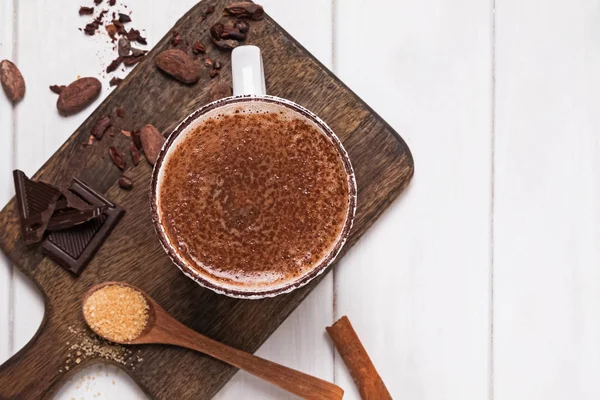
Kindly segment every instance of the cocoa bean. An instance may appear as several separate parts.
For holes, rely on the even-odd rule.
[[[73,82],[62,90],[57,101],[57,108],[62,115],[70,115],[80,111],[89,105],[99,96],[101,89],[101,83],[98,79],[91,77],[84,77]]]

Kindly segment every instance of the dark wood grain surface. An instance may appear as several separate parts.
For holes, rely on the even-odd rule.
[[[207,68],[196,85],[185,85],[171,79],[156,69],[153,60],[159,52],[170,47],[168,34],[160,42],[34,176],[38,179],[58,185],[65,185],[75,176],[85,181],[127,210],[126,215],[78,279],[43,256],[39,247],[27,248],[20,238],[18,215],[13,199],[0,213],[0,246],[17,267],[35,282],[43,294],[45,302],[45,315],[41,327],[30,343],[0,367],[0,398],[35,399],[50,397],[70,375],[83,366],[106,360],[94,356],[84,357],[68,371],[63,368],[69,352],[67,342],[74,343],[79,339],[72,329],[86,330],[80,310],[80,298],[92,285],[105,281],[124,281],[142,288],[169,312],[192,329],[224,343],[251,352],[258,348],[318,283],[319,279],[292,293],[265,300],[239,300],[218,295],[197,285],[173,266],[158,243],[151,221],[148,196],[151,168],[145,161],[127,171],[135,185],[132,191],[124,191],[115,184],[121,173],[108,157],[108,147],[113,145],[125,152],[130,139],[118,133],[84,149],[94,122],[103,114],[112,115],[116,128],[130,130],[152,122],[161,131],[170,130],[186,116],[209,101],[211,81]],[[412,179],[414,168],[410,150],[396,132],[268,16],[264,20],[253,23],[247,42],[262,48],[268,93],[290,99],[315,112],[337,133],[349,154],[355,170],[358,189],[358,206],[353,230],[342,254],[349,249]],[[206,399],[212,397],[235,373],[236,369],[209,357],[179,348],[161,345],[136,346],[136,357],[144,359],[133,366],[119,364],[152,399]],[[220,79],[231,81],[229,53],[214,48],[207,37],[209,27],[221,18],[220,11],[228,1],[204,1],[195,6],[174,27],[189,44],[199,38],[207,47],[209,56],[223,63]],[[201,13],[211,4],[218,10],[201,24]],[[126,109],[125,119],[115,117],[118,106]]]

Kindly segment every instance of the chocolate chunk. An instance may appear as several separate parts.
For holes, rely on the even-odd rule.
[[[97,218],[71,228],[50,233],[43,243],[43,251],[51,259],[77,276],[79,276],[84,267],[88,265],[90,261],[122,217],[126,211],[105,198],[77,178],[69,189],[91,206],[100,207],[105,207],[105,211]]]
[[[120,84],[123,80],[122,78],[114,77],[109,81],[110,86],[116,86],[120,85]]]
[[[131,19],[129,15],[121,13],[119,13],[119,22],[124,23],[131,22]]]
[[[105,28],[108,34],[113,41],[113,43],[115,39],[115,35],[117,34],[117,29],[115,25],[113,24],[108,24],[110,25],[106,25]]]
[[[51,217],[56,207],[57,201],[61,194],[59,190],[48,184],[41,182],[37,182],[30,180],[21,170],[14,170],[13,175],[16,194],[17,205],[21,221],[21,231],[24,242],[29,245],[41,241],[45,232]]]
[[[140,31],[132,28],[127,33],[127,38],[131,41],[135,41],[146,46],[147,42],[145,38],[141,36]]]
[[[113,146],[109,147],[109,154],[113,162],[119,169],[124,170],[126,165],[126,162],[122,154],[120,154],[118,150]]]
[[[140,62],[144,56],[145,55],[142,55],[138,56],[131,56],[123,57],[123,62],[125,65],[126,66],[132,66]]]
[[[79,15],[89,15],[93,14],[94,10],[94,7],[91,7],[81,6],[79,10]]]
[[[125,37],[121,37],[118,42],[118,55],[122,57],[129,56],[131,52],[131,45],[129,40]]]
[[[100,118],[91,129],[91,134],[97,138],[99,140],[101,140],[104,134],[108,128],[112,126],[112,123],[109,116],[104,114]]]
[[[112,23],[114,24],[117,29],[117,33],[120,35],[126,35],[127,33],[122,23],[117,19],[114,19],[114,17]]]
[[[114,60],[107,66],[106,71],[108,73],[110,73],[116,70],[123,61],[124,57],[119,56]]]

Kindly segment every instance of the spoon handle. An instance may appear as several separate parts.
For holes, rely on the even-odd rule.
[[[326,381],[267,360],[261,358],[254,355],[231,347],[211,339],[194,331],[186,329],[185,333],[180,332],[174,344],[204,353],[254,375],[296,395],[306,399],[320,399],[324,400],[335,399],[342,399],[344,391],[339,387]]]

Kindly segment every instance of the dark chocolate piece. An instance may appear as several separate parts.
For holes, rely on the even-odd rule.
[[[41,241],[54,211],[61,193],[59,190],[48,184],[41,182],[37,182],[30,180],[21,170],[14,170],[13,175],[16,194],[17,205],[21,221],[21,227],[22,237],[25,243],[29,245]]]
[[[65,208],[61,210],[55,210],[46,227],[46,231],[53,231],[67,229],[86,222],[92,219],[100,217],[105,212],[108,207],[104,206],[105,207],[88,207],[83,210],[79,210],[71,208]],[[27,225],[41,224],[42,220],[41,216],[33,216],[24,220]]]
[[[65,229],[84,223],[92,219],[100,217],[106,210],[109,206],[103,206],[99,207],[91,205],[80,197],[74,192],[70,190],[63,190],[61,198],[59,198],[56,209],[46,229],[49,231]]]
[[[60,191],[47,183],[31,181],[21,170],[15,170],[13,174],[15,182],[16,194],[21,221],[22,235],[24,242],[29,245],[41,241],[45,232],[55,230],[66,229],[98,217],[106,210],[107,206],[98,207],[90,204],[70,190]]]
[[[97,218],[70,228],[50,233],[43,243],[44,252],[48,257],[74,274],[78,277],[81,272],[88,264],[124,214],[125,210],[105,198],[81,181],[75,177],[70,190],[92,206],[97,207],[106,207],[104,212]]]

